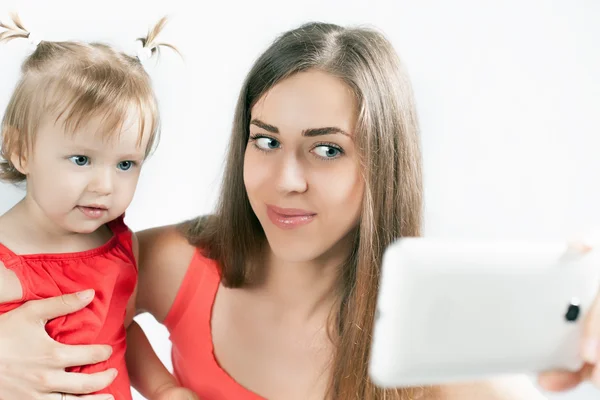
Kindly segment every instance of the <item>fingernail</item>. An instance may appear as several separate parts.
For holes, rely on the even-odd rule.
[[[108,396],[103,398],[103,400],[114,400],[114,397],[112,395],[108,395]]]
[[[102,355],[102,359],[105,360],[106,360],[112,356],[113,351],[112,347],[108,346],[109,347],[106,347],[103,354]]]
[[[598,356],[598,341],[594,339],[589,339],[585,341],[583,349],[583,357],[586,362],[593,364],[595,364],[597,360]]]
[[[87,289],[89,290],[82,291],[77,293],[77,296],[82,300],[86,301],[91,299],[94,295],[94,290],[92,289]]]

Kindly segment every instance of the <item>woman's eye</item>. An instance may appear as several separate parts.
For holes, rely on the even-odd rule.
[[[135,164],[133,161],[123,161],[118,164],[118,169],[123,170],[121,171],[126,171],[132,168]]]
[[[280,144],[277,140],[271,138],[265,137],[260,137],[255,139],[256,145],[259,148],[265,150],[271,150],[279,148]]]
[[[332,159],[337,157],[341,155],[342,153],[343,152],[339,149],[335,147],[326,145],[322,145],[318,146],[313,150],[317,156],[328,159]]]
[[[69,158],[70,161],[79,166],[84,166],[89,164],[89,158],[86,156],[77,155]]]

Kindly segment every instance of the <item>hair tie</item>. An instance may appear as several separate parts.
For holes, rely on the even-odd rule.
[[[27,37],[28,37],[30,43],[35,47],[37,47],[42,40],[38,37],[29,33]]]
[[[141,63],[142,61],[142,63],[146,61],[152,57],[152,49],[147,47],[141,46],[139,46],[136,52],[136,56]]]

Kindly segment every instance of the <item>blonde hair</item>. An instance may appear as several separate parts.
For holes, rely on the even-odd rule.
[[[410,81],[392,46],[383,35],[373,30],[358,28],[344,28],[333,24],[309,23],[282,35],[260,56],[247,76],[238,100],[218,209],[214,217],[199,218],[182,226],[190,242],[219,262],[224,284],[231,287],[242,287],[253,281],[266,240],[264,232],[249,203],[243,180],[243,160],[248,140],[251,108],[264,94],[279,82],[296,73],[312,69],[325,71],[343,80],[354,92],[359,104],[356,143],[358,147],[366,186],[360,224],[355,233],[353,249],[341,271],[338,288],[338,305],[334,308],[329,326],[331,337],[335,347],[328,393],[328,399],[384,400],[420,398],[435,389],[415,388],[384,390],[376,387],[368,377],[368,363],[382,257],[385,248],[398,237],[420,235],[422,222],[422,178],[417,116]]]
[[[146,157],[156,144],[160,128],[160,119],[157,101],[149,76],[138,58],[118,51],[105,44],[68,41],[59,42],[41,41],[33,52],[23,63],[21,69],[22,75],[7,106],[1,126],[0,180],[17,183],[27,179],[11,161],[14,155],[22,159],[31,147],[42,117],[46,115],[57,115],[56,120],[63,117],[65,131],[74,132],[93,117],[101,117],[105,125],[104,134],[112,137],[120,132],[133,107],[137,112],[140,122],[140,143],[143,133],[148,131],[150,135],[146,152]],[[0,34],[0,43],[16,39],[30,38],[30,32],[26,29],[17,15],[12,15],[12,23],[0,23],[0,27],[6,30]],[[162,18],[145,38],[138,39],[154,55],[160,46],[172,46],[154,41],[166,23],[166,18]],[[149,119],[150,127],[145,126]]]

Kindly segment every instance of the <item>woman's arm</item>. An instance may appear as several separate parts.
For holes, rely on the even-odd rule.
[[[173,253],[180,254],[185,253],[186,242],[182,242],[170,226],[141,232],[137,235],[133,235],[133,245],[139,272],[139,280],[136,300],[140,294],[146,294],[143,299],[152,299],[150,303],[145,304],[145,308],[158,314],[167,312],[176,295],[190,260],[182,260],[178,263],[169,257]],[[152,400],[166,399],[173,400],[191,400],[197,398],[192,392],[183,388],[179,388],[176,380],[166,368],[156,354],[142,329],[136,322],[132,321],[128,326],[127,335],[128,346],[126,355],[128,370],[132,386],[146,398]],[[163,275],[170,275],[173,265],[182,271],[181,279],[168,279]],[[161,284],[167,279],[166,288]],[[140,246],[143,254],[143,259],[140,254]],[[161,292],[157,295],[159,288]]]
[[[145,398],[150,399],[157,393],[164,388],[176,386],[177,384],[174,378],[165,367],[153,350],[145,334],[139,325],[134,321],[129,327],[127,333],[128,348],[126,356],[127,360],[127,365],[132,386]]]
[[[162,323],[171,309],[195,251],[195,249],[178,230],[175,225],[150,229],[137,233],[139,244],[139,287],[136,305],[138,312],[148,312],[153,315],[156,320]]]
[[[146,398],[152,400],[191,400],[198,399],[196,395],[187,389],[179,387],[176,380],[165,367],[153,350],[145,334],[139,325],[134,321],[128,329],[128,337],[127,364],[132,386]]]
[[[56,392],[83,394],[96,392],[108,386],[116,376],[116,371],[112,369],[94,374],[66,373],[65,368],[96,363],[107,360],[112,351],[110,346],[96,345],[88,345],[74,346],[61,344],[51,339],[45,331],[45,325],[48,320],[75,312],[87,306],[93,298],[93,291],[87,291],[78,295],[73,294],[41,300],[30,301],[15,309],[0,316],[0,400],[25,400],[56,399]],[[80,396],[81,400],[108,400],[107,395]]]

